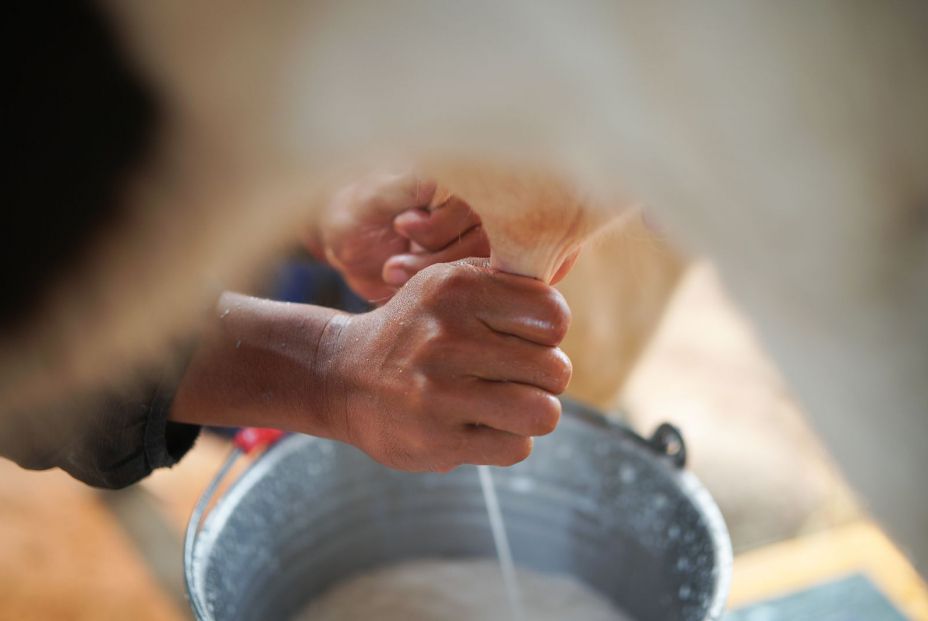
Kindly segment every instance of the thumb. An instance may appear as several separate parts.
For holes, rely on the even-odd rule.
[[[481,227],[477,225],[455,242],[436,252],[428,252],[406,253],[392,256],[383,264],[382,278],[384,282],[392,286],[401,286],[420,271],[434,264],[451,262],[472,257],[489,257],[489,243]]]

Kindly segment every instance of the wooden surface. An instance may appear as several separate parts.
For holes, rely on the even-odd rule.
[[[782,595],[835,578],[861,571],[905,614],[913,621],[928,621],[928,589],[896,547],[877,526],[870,522],[859,522],[854,524],[818,534],[765,547],[739,556],[735,561],[730,606],[734,607]]]
[[[203,436],[187,457],[174,469],[157,471],[139,486],[121,492],[103,492],[89,488],[59,471],[35,472],[21,470],[10,462],[0,458],[0,621],[127,621],[183,621],[191,618],[184,600],[181,537],[192,507],[229,452],[228,444],[214,437]]]
[[[25,472],[10,462],[0,459],[0,618],[4,621],[47,621],[58,620],[81,621],[173,621],[185,618],[169,596],[165,595],[138,555],[134,546],[106,509],[99,494],[59,471]]]

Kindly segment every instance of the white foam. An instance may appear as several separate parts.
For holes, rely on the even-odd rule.
[[[508,597],[501,581],[500,567],[494,559],[467,560],[416,560],[393,565],[360,575],[337,585],[312,602],[294,621],[511,621]],[[602,596],[570,576],[544,574],[518,567],[515,574],[521,587],[524,616],[533,621],[631,621]]]

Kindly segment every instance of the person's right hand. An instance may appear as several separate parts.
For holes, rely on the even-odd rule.
[[[382,464],[407,471],[447,471],[462,464],[512,465],[526,458],[532,450],[532,437],[550,433],[557,425],[561,409],[557,396],[567,387],[571,373],[570,361],[558,347],[567,330],[571,314],[560,292],[539,281],[489,270],[486,259],[429,266],[415,275],[385,306],[366,314],[337,317],[329,328],[331,335],[324,349],[331,353],[324,398],[334,437],[359,447]]]

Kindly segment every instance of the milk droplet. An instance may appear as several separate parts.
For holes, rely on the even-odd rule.
[[[637,473],[635,469],[631,466],[627,464],[623,464],[620,469],[620,478],[623,483],[628,484],[633,483],[637,477]]]

